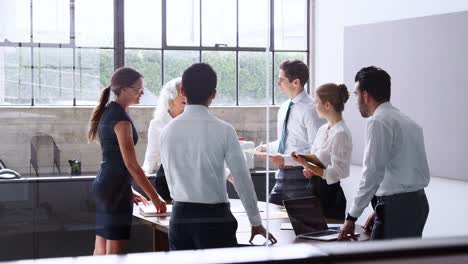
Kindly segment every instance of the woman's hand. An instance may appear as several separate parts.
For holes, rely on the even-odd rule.
[[[148,200],[142,195],[138,192],[132,188],[133,196],[133,203],[134,201],[135,205],[138,205],[139,202],[141,202],[146,206],[150,205],[149,204]]]
[[[296,152],[292,152],[291,155],[292,159],[296,162],[304,166],[305,166],[306,162],[307,164],[306,160],[302,157]]]
[[[234,184],[234,179],[232,175],[231,174],[227,176],[226,180],[232,184]]]
[[[321,168],[317,167],[307,164],[307,165],[306,169],[314,175],[312,176],[318,176],[323,177],[324,173],[324,170]]]
[[[306,178],[310,178],[316,176],[314,173],[306,169],[303,170],[303,174]]]

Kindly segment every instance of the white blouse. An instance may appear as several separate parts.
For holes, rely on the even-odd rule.
[[[320,127],[311,149],[311,153],[316,155],[326,168],[322,177],[326,180],[329,185],[336,183],[350,175],[350,170],[352,150],[353,145],[352,142],[352,136],[350,131],[344,122],[345,121],[340,121],[330,128],[328,123]]]
[[[163,129],[173,118],[167,112],[159,116],[158,116],[151,120],[148,130],[148,143],[145,155],[144,163],[142,167],[147,175],[151,173],[156,169],[158,169],[161,163],[160,158],[160,134]]]

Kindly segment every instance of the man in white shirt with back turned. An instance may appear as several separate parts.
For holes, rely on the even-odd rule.
[[[278,140],[268,143],[269,152],[273,154],[270,157],[272,164],[279,167],[275,177],[276,182],[270,195],[269,202],[276,204],[281,205],[283,200],[311,196],[316,195],[320,188],[316,178],[306,178],[303,173],[303,168],[300,164],[295,162],[290,155],[293,152],[309,154],[318,130],[325,123],[325,119],[320,119],[316,111],[315,102],[307,93],[304,88],[309,79],[309,70],[306,64],[299,60],[287,61],[281,63],[277,83],[282,94],[290,97],[281,106],[278,112],[277,129]],[[264,152],[267,150],[265,145],[257,146],[257,150]]]
[[[364,118],[368,118],[365,145],[363,167],[363,173],[358,191],[341,232],[339,240],[354,236],[355,222],[374,197],[376,202],[373,215],[369,218],[368,225],[372,227],[371,239],[388,239],[414,237],[421,237],[429,212],[429,206],[424,189],[429,184],[430,176],[426,155],[422,128],[407,116],[402,113],[390,103],[391,87],[391,79],[387,72],[379,68],[372,66],[361,69],[355,76],[355,93],[358,99],[359,110]]]
[[[258,234],[266,236],[266,231],[262,225],[252,181],[238,139],[236,132],[232,126],[220,120],[210,113],[209,107],[216,94],[217,77],[215,72],[210,65],[203,63],[195,63],[183,72],[181,92],[187,99],[187,104],[183,113],[177,117],[163,129],[160,139],[161,149],[161,160],[166,173],[166,179],[174,202],[169,229],[169,245],[171,250],[182,250],[233,247],[237,246],[236,232],[238,224],[231,212],[227,195],[224,165],[226,163],[232,175],[235,188],[245,208],[252,227],[251,233],[253,237]],[[276,243],[275,238],[269,233],[270,242]]]

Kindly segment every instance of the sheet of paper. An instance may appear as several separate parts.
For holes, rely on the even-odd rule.
[[[164,213],[160,213],[158,214],[156,209],[154,205],[152,204],[151,204],[148,206],[146,206],[141,203],[140,202],[138,206],[139,208],[139,212],[144,216],[168,216],[171,214],[172,210],[172,205],[167,205],[166,207],[167,211]]]
[[[252,154],[257,156],[266,157],[267,155],[267,153],[265,152],[261,152],[254,149],[245,149],[244,152],[247,153]],[[283,157],[287,157],[291,155],[285,154],[281,154],[274,152],[276,153],[270,153],[270,157],[272,155],[281,155]]]
[[[292,224],[290,223],[282,223],[280,227],[280,230],[293,230]]]
[[[272,212],[270,210],[269,215],[269,219],[284,219],[288,218],[288,214],[287,213],[282,211],[278,211]],[[260,214],[262,219],[265,220],[267,219],[266,214],[267,213],[263,212],[261,213]]]
[[[231,207],[230,209],[232,213],[246,213],[246,211],[244,207],[243,206],[240,206],[236,207]],[[264,212],[265,209],[263,207],[259,206],[259,208],[258,206],[259,212]]]

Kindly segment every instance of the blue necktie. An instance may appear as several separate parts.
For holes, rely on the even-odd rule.
[[[282,132],[281,139],[278,149],[278,153],[283,154],[284,154],[285,150],[285,146],[287,134],[287,125],[291,108],[293,104],[292,100],[289,104],[286,114],[285,120],[284,120]]]

